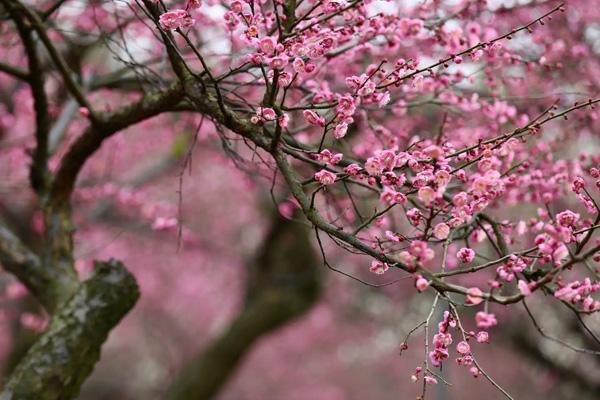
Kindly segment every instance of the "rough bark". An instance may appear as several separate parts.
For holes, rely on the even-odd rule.
[[[112,260],[107,262],[97,262],[95,268],[96,272],[90,279],[82,283],[76,292],[59,310],[53,317],[51,324],[47,330],[28,351],[11,375],[0,396],[0,400],[65,400],[75,398],[83,382],[92,371],[100,356],[100,350],[110,331],[134,305],[140,295],[134,278],[119,262]]]

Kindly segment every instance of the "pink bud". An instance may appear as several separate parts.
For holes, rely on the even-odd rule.
[[[417,279],[415,285],[417,289],[419,292],[423,292],[425,290],[429,287],[429,283],[425,278],[421,277]]]

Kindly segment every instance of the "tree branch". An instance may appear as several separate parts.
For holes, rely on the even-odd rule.
[[[75,282],[68,281],[63,277],[57,276],[52,269],[45,268],[39,258],[23,244],[19,238],[15,235],[6,227],[0,224],[0,262],[4,268],[6,270],[14,275],[21,281],[50,313],[56,308],[58,300],[62,297],[61,292],[69,292],[68,287],[69,289]]]
[[[101,123],[95,126],[91,126],[75,141],[61,161],[52,186],[50,196],[51,205],[57,206],[66,203],[70,197],[78,174],[86,161],[94,152],[98,150],[104,140],[120,130],[161,113],[166,109],[173,107],[183,99],[184,93],[182,87],[179,83],[175,83],[165,90],[147,94],[138,102],[122,108],[114,112],[101,117]]]
[[[100,356],[100,350],[110,331],[134,305],[140,295],[134,278],[119,262],[112,260],[107,262],[96,262],[94,276],[82,284],[73,296],[53,318],[50,327],[29,350],[9,378],[0,396],[0,400],[68,400],[77,397],[83,382],[92,371]]]

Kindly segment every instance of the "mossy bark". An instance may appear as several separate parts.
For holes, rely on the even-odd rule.
[[[29,350],[11,374],[0,395],[0,400],[68,400],[77,397],[82,384],[92,371],[100,356],[100,350],[109,333],[134,305],[140,295],[134,278],[119,262],[112,260],[107,262],[96,262],[94,275],[82,284],[70,299],[64,303],[53,317],[49,328]]]

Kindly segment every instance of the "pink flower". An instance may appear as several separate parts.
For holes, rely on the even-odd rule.
[[[385,187],[384,191],[381,193],[380,197],[380,201],[389,205],[390,205],[394,204],[396,191],[388,187]]]
[[[433,234],[437,239],[442,240],[446,239],[449,235],[450,229],[448,225],[444,223],[440,223],[435,226],[433,230]]]
[[[459,353],[464,355],[469,353],[470,351],[470,345],[465,341],[461,341],[456,345],[456,349]]]
[[[365,169],[369,175],[374,176],[379,176],[383,171],[383,166],[378,156],[372,156],[374,157],[369,157],[365,163]]]
[[[427,247],[427,243],[423,241],[418,240],[414,240],[410,246],[410,253],[414,256],[418,258],[422,262],[426,262],[431,260],[434,258],[435,254],[433,250]]]
[[[456,255],[459,260],[463,263],[469,263],[473,261],[475,254],[475,253],[472,249],[468,248],[461,248],[457,253]]]
[[[202,1],[200,0],[186,0],[186,9],[196,9],[201,7],[202,3]]]
[[[463,192],[460,192],[453,197],[453,204],[458,207],[466,205],[468,201],[468,197],[467,193]]]
[[[570,227],[574,225],[579,219],[580,215],[569,210],[564,211],[557,214],[556,218],[559,224],[560,225],[564,227]]]
[[[389,91],[385,91],[387,92],[377,94],[377,103],[380,108],[382,108],[389,103],[390,99],[390,93]]]
[[[336,139],[340,139],[344,137],[346,135],[348,128],[348,124],[344,122],[337,124],[334,129],[333,135]]]
[[[426,278],[420,277],[416,280],[415,285],[415,286],[419,292],[422,292],[428,288],[430,284],[429,283]]]
[[[594,300],[591,296],[587,296],[583,301],[582,303],[582,307],[584,311],[588,312],[592,312],[597,310],[600,309],[600,301],[598,301]]]
[[[422,214],[418,208],[412,208],[406,212],[406,215],[412,225],[417,226],[422,218]]]
[[[280,72],[280,74],[278,80],[280,87],[287,87],[291,83],[293,78],[291,74],[287,72]]]
[[[243,11],[243,7],[244,7],[242,2],[238,0],[235,0],[231,2],[230,6],[231,10],[238,13]]]
[[[319,116],[318,114],[311,110],[303,110],[303,115],[305,119],[308,123],[312,125],[324,127],[325,126],[325,122],[324,118]]]
[[[450,178],[450,174],[446,171],[442,170],[436,172],[435,177],[435,181],[439,187],[444,187],[449,183],[451,176]]]
[[[377,260],[375,260],[371,262],[370,271],[376,274],[380,275],[385,273],[389,268],[388,264]]]
[[[336,178],[336,174],[331,172],[324,169],[314,174],[314,178],[322,184],[325,185],[330,185],[334,183]]]
[[[88,108],[86,107],[80,107],[79,110],[80,115],[86,117],[90,115],[90,112]]]
[[[246,55],[246,60],[250,63],[254,65],[260,65],[262,62],[264,57],[260,54],[256,53],[253,53]]]
[[[265,108],[259,107],[257,110],[257,115],[263,119],[265,121],[274,121],[277,117],[276,113],[275,112],[272,108]]]
[[[531,294],[531,290],[529,286],[526,281],[520,280],[518,282],[518,288],[522,295],[524,296],[528,296]]]
[[[347,116],[351,116],[354,114],[356,107],[353,97],[349,95],[345,95],[347,96],[341,96],[338,101],[338,105],[336,107],[336,111],[341,114]]]
[[[335,165],[339,163],[342,159],[344,154],[340,153],[331,153],[331,151],[327,149],[325,149],[316,155],[316,158],[320,161],[328,164]]]
[[[179,28],[183,28],[183,29],[191,27],[195,22],[195,21],[187,11],[182,9],[176,9],[178,10],[169,11],[162,14],[159,18],[159,22],[162,28],[169,30],[174,30]]]
[[[423,150],[423,152],[432,158],[437,159],[442,157],[444,153],[442,148],[436,145],[430,145]]]
[[[418,198],[427,206],[431,205],[431,204],[435,198],[435,192],[431,187],[425,186],[421,187],[418,191]]]
[[[466,300],[467,304],[479,305],[482,301],[483,303],[483,293],[479,288],[475,287],[472,287],[467,290]]]
[[[408,200],[407,196],[402,193],[398,192],[396,192],[394,198],[394,202],[398,204],[406,204]]]
[[[292,219],[294,213],[294,209],[298,207],[291,201],[284,201],[278,205],[278,210],[280,214],[284,217],[288,219]]]
[[[359,173],[362,168],[357,164],[355,163],[353,163],[344,168],[344,172],[351,176],[355,176]]]
[[[288,57],[284,55],[280,55],[275,57],[274,57],[269,60],[268,63],[269,66],[274,69],[281,69],[288,65]]]
[[[394,242],[400,242],[401,240],[400,236],[393,232],[388,230],[386,230],[384,234],[385,234],[386,238]]]
[[[376,88],[376,84],[372,81],[367,81],[358,91],[358,95],[363,96],[368,96],[374,93]]]
[[[476,335],[476,339],[478,343],[488,343],[489,341],[489,336],[488,332],[484,331],[479,331]]]
[[[272,37],[268,36],[263,38],[259,41],[259,48],[264,54],[269,55],[273,54],[276,48],[277,44],[277,40]]]
[[[304,61],[300,58],[295,58],[293,62],[292,61],[292,66],[295,72],[300,73],[304,72],[305,70],[305,65]]]
[[[476,323],[479,328],[488,329],[498,324],[494,314],[487,313],[483,311],[478,311],[480,312],[477,312],[475,317]]]
[[[575,193],[580,194],[580,193],[585,186],[586,184],[584,179],[580,176],[577,176],[573,181],[572,185],[572,189]]]
[[[285,128],[288,126],[289,120],[289,115],[288,115],[284,113],[278,119],[278,123],[281,128]]]

